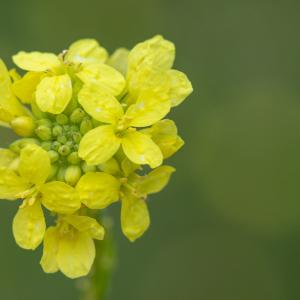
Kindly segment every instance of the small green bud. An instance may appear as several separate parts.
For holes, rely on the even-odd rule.
[[[57,141],[61,143],[61,144],[65,144],[67,142],[67,138],[63,135],[61,137],[60,135],[57,139]]]
[[[40,125],[44,125],[48,127],[52,127],[52,123],[50,119],[44,118],[42,119],[37,120],[37,124]]]
[[[40,144],[38,140],[33,138],[23,138],[25,139],[20,139],[14,142],[9,146],[10,150],[11,150],[16,153],[20,153],[20,152],[26,145],[30,144],[34,144],[38,145]]]
[[[53,136],[57,137],[61,135],[62,135],[63,131],[63,130],[62,126],[58,125],[55,125],[52,130],[52,132]]]
[[[92,120],[93,127],[97,127],[102,124],[104,124],[99,121],[94,119],[93,119]]]
[[[64,125],[63,128],[66,133],[68,133],[70,130],[70,125]]]
[[[73,165],[68,167],[67,168],[65,174],[65,182],[73,186],[77,183],[81,176],[81,168],[79,166]]]
[[[84,118],[81,123],[80,126],[80,131],[82,135],[86,134],[86,133],[92,129],[93,129],[93,125],[91,120],[88,118]]]
[[[64,114],[59,114],[58,116],[57,114],[56,121],[57,123],[61,125],[64,125],[68,123],[69,122],[69,118]]]
[[[44,142],[43,143],[42,141],[41,146],[44,150],[49,151],[51,149],[52,145],[52,143],[48,141]]]
[[[78,126],[76,125],[70,125],[70,132],[72,133],[80,131],[79,130]]]
[[[59,154],[63,155],[61,156],[66,156],[70,154],[71,150],[69,146],[65,145],[61,145],[63,146],[60,146],[58,150]]]
[[[44,125],[39,125],[41,126],[38,126],[35,130],[36,135],[42,140],[44,141],[48,141],[52,139],[52,133],[51,128],[48,127]]]
[[[82,161],[81,167],[84,173],[91,172],[95,172],[96,170],[96,166],[94,165],[89,165],[84,161],[83,163]]]
[[[11,126],[15,133],[20,136],[25,137],[29,137],[33,135],[35,127],[35,125],[34,121],[31,117],[27,116],[21,116],[16,118],[11,121]]]
[[[58,165],[54,164],[52,164],[51,167],[50,173],[47,179],[49,182],[49,180],[53,180],[56,175],[58,171]]]
[[[78,108],[74,110],[70,117],[71,122],[77,124],[77,123],[81,123],[81,122],[85,116],[86,115],[83,109],[79,108]]]
[[[74,141],[74,142],[79,143],[82,137],[82,135],[78,132],[74,132],[72,136],[72,137]]]
[[[57,180],[60,181],[65,181],[65,176],[66,168],[64,167],[60,167],[57,173]]]
[[[56,151],[59,151],[57,150],[61,147],[61,143],[57,142],[59,141],[54,141],[52,144],[52,149]]]
[[[80,161],[80,159],[78,155],[78,152],[71,152],[73,153],[69,154],[68,158],[68,162],[70,162],[70,163],[75,165],[79,163]]]
[[[56,151],[52,150],[48,151],[48,154],[50,158],[51,162],[55,162],[59,159],[59,155]]]

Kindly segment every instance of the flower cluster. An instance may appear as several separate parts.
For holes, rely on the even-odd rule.
[[[74,278],[86,275],[90,270],[95,257],[94,239],[103,240],[106,231],[95,218],[95,210],[102,210],[119,200],[121,204],[121,226],[124,234],[131,242],[140,237],[149,228],[150,220],[147,205],[147,196],[163,190],[175,168],[163,164],[163,160],[173,155],[184,143],[177,133],[176,125],[172,120],[164,119],[173,107],[178,106],[192,91],[192,86],[185,74],[172,68],[175,56],[175,46],[161,36],[157,36],[136,45],[131,51],[124,48],[118,49],[111,55],[93,39],[80,40],[58,55],[38,52],[20,52],[13,56],[13,62],[23,71],[9,70],[0,59],[0,125],[11,128],[20,137],[6,149],[0,149],[0,198],[8,200],[22,200],[13,222],[13,234],[18,245],[25,249],[35,249],[43,242],[42,269],[50,274],[59,270],[69,277]],[[44,213],[50,210],[54,225],[47,227]]]

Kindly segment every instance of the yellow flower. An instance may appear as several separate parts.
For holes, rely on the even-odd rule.
[[[152,171],[145,176],[139,176],[135,175],[129,177],[127,182],[123,186],[121,190],[121,224],[124,235],[132,242],[143,235],[150,225],[150,218],[146,200],[148,195],[160,192],[167,184],[172,174],[176,170],[172,167],[168,166],[160,166],[160,167]]]
[[[135,127],[146,127],[151,125],[163,118],[170,111],[170,102],[160,97],[160,95],[155,93],[150,90],[141,94],[139,99],[125,111],[119,101],[113,96],[96,84],[85,84],[79,93],[78,100],[87,113],[88,113],[95,119],[101,122],[111,124],[98,127],[88,132],[81,141],[79,149],[79,156],[90,164],[97,164],[102,163],[110,159],[118,150],[121,144],[124,152],[130,160],[137,164],[147,164],[154,168],[161,165],[163,157],[159,148],[152,140],[149,136],[138,131],[136,131]]]
[[[109,90],[113,95],[117,95],[121,93],[125,85],[125,81],[122,75],[111,67],[104,64],[107,57],[106,50],[100,46],[94,39],[84,39],[73,43],[66,52],[59,56],[51,53],[30,52],[30,53],[22,51],[13,56],[13,60],[18,67],[29,72],[25,74],[22,79],[15,81],[13,88],[16,95],[25,103],[31,103],[35,99],[38,106],[41,111],[56,114],[62,113],[70,102],[72,97],[72,82],[78,78],[84,82],[97,82],[105,88]]]
[[[9,126],[11,121],[15,118],[19,116],[23,116],[28,114],[27,110],[22,106],[14,95],[12,89],[12,84],[9,73],[3,61],[0,58],[0,125]]]
[[[51,170],[50,160],[47,152],[35,144],[28,144],[22,149],[17,170],[14,170],[4,165],[0,166],[0,198],[9,200],[24,199],[13,221],[13,231],[16,241],[20,247],[27,249],[36,249],[43,239],[45,228],[45,224],[44,215],[42,210],[41,203],[49,210],[58,213],[65,214],[69,214],[73,213],[81,207],[79,198],[75,189],[64,183],[58,181],[46,182]],[[1,157],[7,157],[11,154],[7,153]]]
[[[118,179],[111,175],[101,172],[90,172],[81,177],[76,187],[82,202],[88,207],[92,209],[103,209],[120,198],[122,203],[121,214],[121,224],[124,235],[132,242],[143,235],[150,225],[150,219],[146,201],[148,195],[161,191],[167,184],[171,176],[175,169],[169,166],[161,166],[152,171],[148,174],[144,176],[140,176],[134,173],[134,169],[129,173],[126,164],[122,163],[122,169],[123,175]],[[126,157],[123,162],[127,160]]]
[[[120,68],[126,75],[128,93],[126,97],[127,103],[133,103],[138,99],[140,94],[145,90],[155,90],[170,101],[171,106],[179,106],[193,90],[192,86],[186,75],[182,72],[172,69],[175,58],[175,48],[174,44],[166,40],[162,36],[158,35],[157,36],[138,44],[126,55],[124,50],[119,50],[110,58],[111,64],[117,67],[124,66]],[[126,71],[124,71],[125,67],[126,65]]]
[[[76,278],[87,275],[89,273],[95,257],[95,247],[93,239],[103,240],[104,236],[104,229],[95,219],[85,216],[72,215],[59,218],[57,227],[48,227],[44,240],[43,255],[40,262],[43,269],[46,273],[53,273],[59,270],[69,278]]]

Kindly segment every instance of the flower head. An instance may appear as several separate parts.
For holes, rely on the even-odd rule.
[[[43,241],[42,269],[48,273],[60,271],[70,278],[77,278],[88,274],[95,258],[94,240],[104,240],[105,230],[97,220],[97,212],[105,213],[106,208],[119,201],[121,205],[121,226],[124,234],[131,242],[141,237],[150,225],[150,215],[148,209],[149,196],[162,190],[167,184],[175,168],[163,164],[164,160],[171,156],[183,146],[184,142],[178,134],[174,121],[165,118],[172,108],[179,105],[192,91],[192,86],[185,74],[174,69],[175,45],[161,36],[156,36],[137,45],[131,50],[120,48],[111,55],[94,39],[78,40],[60,54],[22,51],[13,56],[14,63],[26,73],[19,74],[16,70],[8,70],[0,59],[0,125],[9,127],[20,137],[6,149],[0,149],[0,199],[21,201],[13,222],[13,233],[18,246],[27,249],[36,249]],[[45,211],[50,212],[49,225],[45,218]]]

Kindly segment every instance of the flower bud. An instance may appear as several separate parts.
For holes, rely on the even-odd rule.
[[[63,131],[63,130],[62,126],[58,125],[55,125],[52,130],[52,132],[53,136],[57,137],[61,135],[62,135]]]
[[[41,126],[38,126],[35,130],[36,135],[42,140],[44,141],[48,141],[52,139],[52,132],[50,128],[48,126],[44,125],[39,125]]]
[[[11,121],[11,126],[15,133],[20,136],[24,137],[28,137],[32,136],[35,128],[35,124],[32,118],[28,116],[21,116],[16,118]]]
[[[52,149],[56,151],[59,151],[57,150],[61,147],[61,143],[57,142],[59,141],[54,141],[52,144]]]
[[[80,161],[80,159],[78,155],[78,152],[71,152],[73,153],[69,154],[68,158],[68,162],[70,162],[70,163],[75,165],[79,163]]]
[[[57,114],[56,120],[59,125],[64,125],[68,123],[69,121],[68,117],[64,114],[59,114],[58,116]]]
[[[82,137],[82,135],[78,132],[74,132],[72,135],[72,137],[74,141],[74,142],[79,143]]]
[[[57,141],[61,143],[61,144],[65,144],[67,141],[67,140],[66,136],[62,135],[63,136],[59,136],[57,139]]]
[[[58,152],[60,154],[63,156],[65,156],[69,155],[71,151],[70,147],[66,145],[63,145],[59,147]]]
[[[86,134],[86,133],[92,129],[93,129],[93,125],[91,120],[88,118],[84,118],[81,123],[80,126],[80,131],[82,135]]]
[[[45,141],[47,142],[43,142],[42,141],[41,146],[44,150],[49,151],[51,149],[52,143],[49,141]]]
[[[65,176],[66,168],[64,167],[60,167],[58,170],[57,175],[57,180],[59,181],[63,181],[64,183],[65,179]]]
[[[47,179],[48,180],[53,180],[57,173],[58,169],[58,165],[54,164],[52,164],[51,167],[50,173]]]
[[[79,166],[73,165],[68,167],[67,168],[65,174],[65,182],[73,186],[77,183],[81,176],[81,168]]]
[[[59,155],[56,151],[52,150],[48,151],[48,154],[50,158],[51,162],[55,162],[59,159]]]
[[[86,114],[85,113],[83,109],[79,108],[78,108],[74,110],[70,117],[71,122],[77,124],[77,123],[81,123]]]
[[[84,161],[83,163],[82,161],[81,167],[84,173],[91,172],[95,172],[96,170],[96,166],[94,165],[89,165]]]

